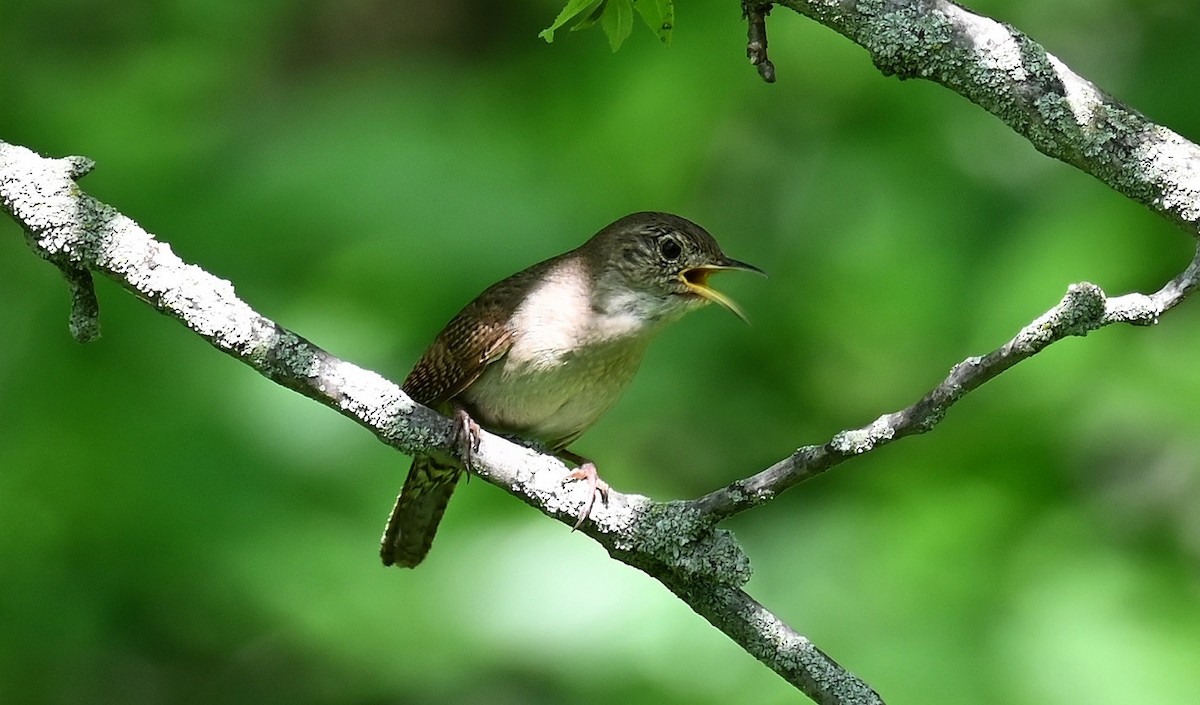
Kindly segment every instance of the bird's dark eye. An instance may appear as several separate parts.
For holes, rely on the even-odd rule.
[[[660,255],[667,261],[675,261],[682,255],[682,248],[679,242],[675,239],[671,237],[665,237],[659,240],[658,247]]]

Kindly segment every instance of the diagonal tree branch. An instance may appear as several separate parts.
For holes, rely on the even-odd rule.
[[[809,17],[847,37],[867,50],[873,62],[886,75],[934,80],[994,114],[1044,154],[1077,167],[1129,198],[1144,204],[1194,235],[1200,234],[1200,147],[1104,93],[1018,29],[972,12],[948,0],[782,0],[776,3]]]

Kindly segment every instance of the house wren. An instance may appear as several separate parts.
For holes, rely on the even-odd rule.
[[[607,226],[578,248],[525,269],[486,289],[445,325],[401,386],[412,399],[454,417],[463,460],[467,465],[480,428],[533,441],[579,467],[570,477],[587,481],[591,493],[575,527],[586,520],[597,492],[604,496],[608,488],[598,477],[593,463],[565,449],[612,407],[633,377],[650,340],[668,324],[712,300],[745,319],[735,303],[707,285],[708,276],[720,270],[761,270],[725,256],[710,233],[682,217],[663,213],[634,213]],[[463,465],[421,454],[415,458],[380,541],[383,564],[415,567],[427,553],[447,503],[463,470]]]

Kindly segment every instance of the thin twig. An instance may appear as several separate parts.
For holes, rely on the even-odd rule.
[[[939,423],[950,407],[968,393],[1018,363],[1036,354],[1052,343],[1069,336],[1083,336],[1099,328],[1116,323],[1152,326],[1164,312],[1178,304],[1200,285],[1200,251],[1198,247],[1197,253],[1185,271],[1168,282],[1158,291],[1149,295],[1135,293],[1109,299],[1099,287],[1089,283],[1073,284],[1058,304],[1019,331],[1013,338],[987,355],[967,358],[955,366],[942,382],[916,402],[902,410],[881,416],[866,426],[840,432],[824,445],[802,447],[789,456],[756,475],[740,480],[689,503],[701,516],[714,523],[768,501],[783,491],[817,475],[844,461],[906,436],[927,432]]]

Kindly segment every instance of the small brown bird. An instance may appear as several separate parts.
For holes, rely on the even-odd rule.
[[[578,467],[571,477],[588,481],[592,497],[580,513],[576,528],[588,517],[596,494],[606,495],[608,488],[598,477],[593,463],[565,449],[615,404],[637,370],[649,341],[666,325],[711,301],[746,319],[734,302],[708,286],[709,275],[724,270],[762,271],[726,256],[708,231],[680,216],[644,211],[629,215],[605,227],[580,247],[519,272],[490,287],[463,308],[437,336],[406,379],[401,388],[416,401],[455,418],[464,461],[468,464],[480,428],[533,441]],[[415,458],[380,541],[383,564],[416,567],[424,558],[464,466],[419,454]]]

